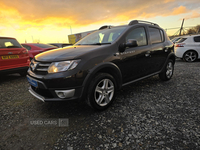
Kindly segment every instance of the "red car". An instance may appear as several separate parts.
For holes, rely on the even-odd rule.
[[[35,55],[36,55],[42,52],[54,49],[58,48],[56,47],[51,45],[45,44],[30,43],[22,43],[24,44],[20,44],[27,49],[29,54],[30,59],[33,59]]]
[[[4,74],[17,73],[18,73],[23,76],[27,74],[26,73],[30,63],[29,54],[28,56],[28,51],[20,45],[18,41],[14,38],[6,37],[0,37],[0,75]]]

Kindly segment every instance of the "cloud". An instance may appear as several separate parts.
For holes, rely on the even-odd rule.
[[[172,14],[175,15],[183,14],[189,12],[189,10],[186,10],[188,9],[184,6],[180,6],[177,8],[172,9],[174,10]]]
[[[167,3],[175,1],[176,0],[164,0],[164,3]]]
[[[189,19],[200,18],[200,13],[196,11],[193,11],[192,14],[186,16],[185,19]]]
[[[199,0],[175,0],[167,0],[163,1],[157,0],[139,0],[141,1],[133,0],[128,0],[124,1],[118,0],[96,1],[98,0],[72,0],[74,1],[66,0],[33,0],[29,1],[25,0],[14,0],[10,1],[6,0],[1,0],[0,5],[1,6],[0,13],[0,23],[5,24],[9,26],[13,26],[17,23],[20,27],[19,29],[24,29],[32,27],[36,27],[40,29],[44,28],[65,27],[70,25],[74,27],[87,26],[93,24],[102,24],[112,22],[127,22],[134,19],[143,18],[150,18],[158,16],[167,16],[183,14],[188,12],[199,7]]]

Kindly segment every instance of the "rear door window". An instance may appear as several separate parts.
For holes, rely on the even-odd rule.
[[[185,41],[187,38],[181,38],[181,39],[177,41],[177,43],[181,43]]]
[[[164,38],[163,31],[159,30],[160,29],[150,27],[149,30],[151,42],[153,44],[159,43],[163,42]]]
[[[22,44],[22,46],[28,50],[31,50],[31,47],[27,45]]]
[[[21,48],[21,46],[18,42],[17,40],[13,39],[0,38],[0,48]]]

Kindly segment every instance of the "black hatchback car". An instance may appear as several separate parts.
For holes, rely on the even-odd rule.
[[[93,108],[99,110],[106,109],[113,102],[117,90],[124,86],[142,79],[159,74],[160,79],[165,81],[170,80],[173,74],[175,61],[175,56],[173,52],[174,48],[173,44],[168,37],[163,29],[158,26],[156,23],[134,20],[127,25],[119,26],[103,26],[97,31],[89,35],[82,39],[74,45],[65,48],[52,50],[36,55],[32,61],[29,68],[27,77],[30,84],[29,91],[32,95],[44,102],[56,101],[75,100],[75,99],[86,100],[87,104]]]

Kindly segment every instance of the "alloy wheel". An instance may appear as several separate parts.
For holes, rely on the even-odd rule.
[[[170,61],[167,65],[166,76],[168,79],[171,78],[171,77],[173,73],[173,63],[171,62]]]
[[[112,99],[113,98],[115,89],[114,88],[114,83],[109,79],[104,79],[100,81],[97,85],[94,92],[94,96],[96,103],[100,106],[106,106]]]
[[[197,56],[195,52],[191,51],[190,51],[185,54],[184,59],[188,62],[192,62],[196,60]]]

